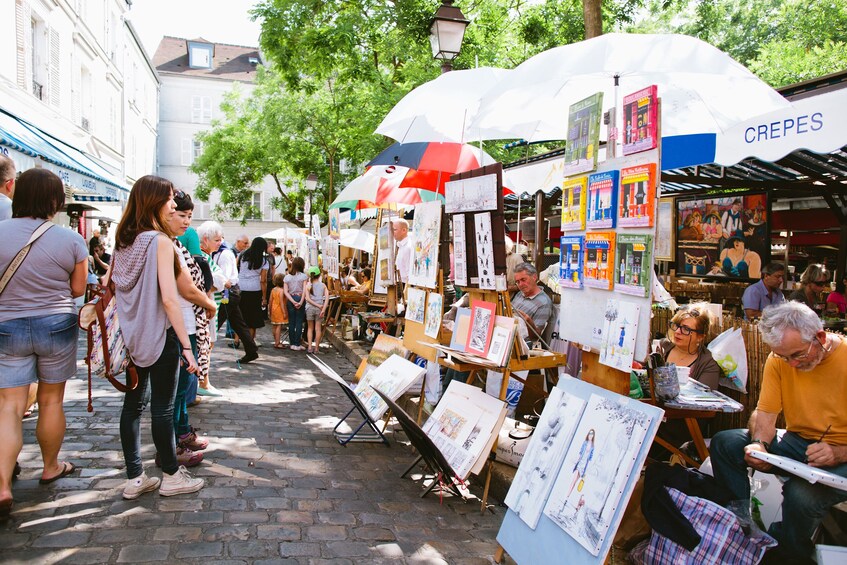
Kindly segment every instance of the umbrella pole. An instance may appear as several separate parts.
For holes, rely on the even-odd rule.
[[[517,252],[517,246],[520,242],[521,226],[521,214],[522,192],[518,196],[518,207],[517,224],[516,235],[515,248],[515,252]]]

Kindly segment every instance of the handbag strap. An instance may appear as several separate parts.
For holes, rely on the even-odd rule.
[[[34,230],[25,246],[21,249],[13,259],[5,271],[0,279],[0,295],[2,293],[11,279],[27,256],[34,242],[55,225],[47,219],[39,227]]]

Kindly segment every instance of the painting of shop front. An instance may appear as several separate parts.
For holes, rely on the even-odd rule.
[[[582,416],[543,513],[593,555],[598,555],[611,527],[611,521],[619,506],[626,503],[622,496],[634,466],[651,422],[646,414],[617,401],[592,395]]]
[[[760,278],[762,266],[770,261],[769,203],[767,194],[760,193],[722,197],[700,197],[676,200],[676,251],[677,273],[681,275],[705,276],[709,275],[743,280]]]

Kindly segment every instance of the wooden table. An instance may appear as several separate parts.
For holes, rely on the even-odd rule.
[[[653,442],[658,444],[680,457],[689,465],[696,468],[709,457],[709,452],[702,434],[699,423],[699,419],[705,419],[712,418],[721,411],[716,410],[687,409],[664,407],[666,420],[683,420],[687,428],[692,441],[700,458],[699,463],[678,448],[662,438],[657,434]]]

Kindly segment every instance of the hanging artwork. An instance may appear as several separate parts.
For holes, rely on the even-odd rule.
[[[443,298],[441,294],[435,293],[429,293],[427,301],[425,319],[425,327],[424,332],[428,337],[437,338],[441,325],[443,310]]]
[[[377,245],[376,272],[374,276],[374,294],[386,294],[388,286],[394,283],[394,243],[391,222],[386,222],[381,225],[377,231]]]
[[[445,202],[445,210],[447,214],[484,211],[488,210],[492,211],[497,209],[498,186],[496,173],[446,182],[444,186]]]
[[[604,316],[600,352],[600,363],[629,373],[632,368],[640,308],[638,304],[616,299],[608,299]]]
[[[305,243],[307,250],[307,266],[319,266],[319,262],[318,259],[319,255],[318,246],[318,240],[310,238],[309,239],[303,238],[300,243],[306,242]],[[302,251],[302,244],[301,248]]]
[[[571,105],[568,114],[568,129],[564,160],[564,172],[566,176],[589,171],[595,170],[597,166],[599,143],[599,137],[602,113],[603,93],[599,92]]]
[[[425,320],[426,290],[416,288],[409,286],[407,289],[407,302],[405,316],[406,320],[423,324]]]
[[[452,267],[453,281],[456,286],[468,286],[467,253],[465,225],[465,215],[461,214],[457,214],[452,217],[453,251],[453,263]]]
[[[465,349],[467,352],[476,354],[485,357],[488,351],[494,325],[496,304],[484,301],[471,301],[471,313],[470,328]]]
[[[587,287],[612,290],[614,272],[615,232],[590,232],[585,235],[583,277],[583,284]]]
[[[438,269],[438,256],[442,208],[440,201],[436,200],[415,205],[414,221],[412,227],[412,263],[408,283],[427,288],[433,288],[437,287]]]
[[[654,260],[665,260],[669,261],[673,260],[673,250],[675,238],[675,233],[673,217],[674,217],[674,203],[673,198],[660,198],[657,206],[656,223],[656,235],[654,245]]]
[[[340,237],[340,219],[339,214],[340,212],[338,208],[334,208],[329,210],[328,216],[329,222],[329,236]]]
[[[770,229],[768,224],[769,206],[767,194],[759,193],[717,197],[701,196],[690,199],[676,199],[676,251],[677,273],[681,275],[714,275],[743,280],[761,278],[761,266],[770,260]]]
[[[584,236],[562,236],[560,240],[560,266],[559,285],[565,287],[578,289],[583,287],[583,269],[585,238]]]
[[[551,391],[537,425],[505,499],[505,504],[515,512],[530,528],[535,529],[562,463],[586,404],[586,401],[555,387]]]
[[[456,313],[451,341],[450,348],[459,351],[465,351],[465,347],[467,342],[468,336],[470,330],[471,312],[470,308],[458,308]]]
[[[617,198],[619,174],[618,170],[613,170],[589,175],[588,179],[586,225],[588,229],[605,228],[614,228],[616,224],[617,206]]]
[[[618,227],[652,227],[654,222],[656,190],[656,174],[657,168],[655,162],[626,168],[620,170],[619,212]]]
[[[636,92],[625,96],[623,100],[623,154],[628,155],[656,148],[658,135],[658,120],[657,85],[652,85]]]
[[[593,555],[597,556],[610,530],[611,521],[622,501],[622,494],[631,474],[638,471],[633,468],[652,421],[644,412],[631,408],[615,399],[610,399],[592,394],[582,415],[543,513]]]
[[[474,214],[475,226],[475,239],[474,243],[476,248],[479,286],[480,289],[496,290],[494,249],[491,219],[491,214],[487,212]]]
[[[340,278],[339,271],[339,261],[340,245],[337,239],[327,236],[322,240],[323,254],[323,268],[331,278],[338,279]]]
[[[587,176],[582,176],[565,180],[562,185],[562,208],[561,227],[562,231],[569,231],[584,230],[586,226],[587,180]]]
[[[617,234],[616,243],[616,263],[614,291],[637,296],[647,297],[651,289],[652,261],[651,252],[653,239],[651,235],[631,234]]]

